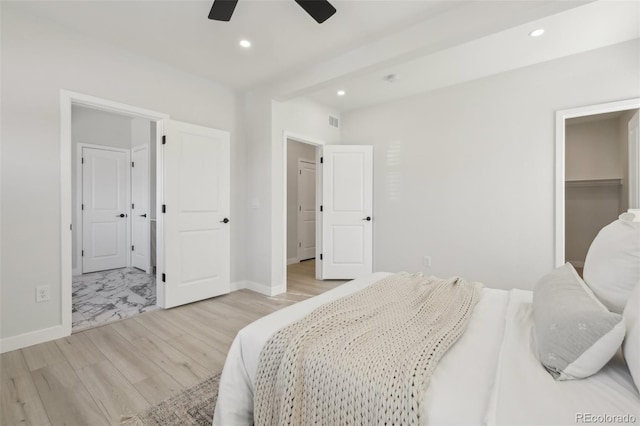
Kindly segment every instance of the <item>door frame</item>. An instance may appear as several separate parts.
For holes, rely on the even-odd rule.
[[[79,250],[76,254],[76,262],[77,268],[72,271],[75,276],[84,273],[82,263],[83,259],[81,254],[83,245],[83,222],[82,209],[83,193],[82,152],[84,148],[89,148],[115,152],[125,152],[127,165],[131,162],[131,154],[130,149],[120,148],[81,142],[77,144],[76,159],[76,205],[74,206],[77,220],[76,244]],[[131,201],[131,172],[130,167],[127,167],[126,179],[127,181],[127,197],[126,205],[130,207]],[[126,232],[127,236],[125,248],[131,245],[131,217],[130,210],[126,222],[127,231]],[[131,255],[127,256],[127,267],[131,267]]]
[[[625,100],[579,107],[556,111],[555,164],[555,251],[554,255],[555,263],[555,267],[559,267],[565,263],[565,154],[565,138],[566,120],[572,118],[635,109],[640,108],[640,98],[632,98]]]
[[[316,214],[319,210],[319,207],[322,203],[322,169],[320,166],[321,148],[327,144],[324,141],[285,130],[283,133],[283,178],[281,182],[281,187],[284,193],[282,209],[283,208],[282,222],[283,236],[281,251],[283,261],[281,266],[285,293],[287,290],[287,268],[288,264],[287,259],[287,225],[288,221],[287,212],[287,203],[288,199],[287,188],[287,171],[288,149],[288,140],[292,140],[298,142],[314,146],[316,150]],[[316,215],[316,249],[315,280],[322,280],[322,270],[321,266],[320,253],[322,245],[322,232],[321,221]]]
[[[298,158],[298,170],[301,170],[301,163],[314,164],[315,168],[316,176],[316,180],[315,185],[317,191],[318,184],[317,179],[318,167],[318,163],[314,160],[302,158]],[[299,208],[297,211],[297,234],[299,238],[300,233],[302,222],[302,213]],[[300,242],[297,247],[297,258],[299,263],[301,261],[300,250]],[[298,193],[298,200],[300,200],[300,173],[297,178],[298,180],[298,187],[297,185]],[[316,221],[317,223],[318,210],[317,212],[317,208],[315,212],[316,216]],[[317,203],[317,196],[316,198],[316,205]],[[316,253],[317,251],[317,245],[316,247]],[[317,150],[317,146],[315,149]],[[297,239],[300,240],[300,238]]]
[[[61,281],[61,324],[63,337],[70,335],[72,330],[72,194],[72,105],[81,106],[99,110],[147,119],[156,124],[156,206],[157,212],[161,211],[159,207],[162,203],[163,185],[163,159],[162,140],[164,121],[170,118],[168,114],[157,112],[93,96],[67,90],[60,89],[60,191],[61,207],[60,222],[61,244],[60,261],[61,269],[60,273]],[[157,215],[156,230],[156,238],[157,254],[156,259],[159,271],[164,262],[163,221],[162,215]],[[159,274],[156,274],[156,285],[157,305],[164,308],[164,291]]]
[[[143,148],[147,148],[147,164],[149,171],[147,178],[148,194],[147,193],[149,209],[151,206],[151,183],[150,179],[151,175],[151,161],[150,144],[143,144],[130,147],[130,151],[131,161],[133,161],[133,154],[134,150],[139,150]],[[144,271],[148,274],[152,274],[151,249],[151,217],[150,212],[148,213],[147,224],[148,229],[147,236],[147,242],[146,240],[148,255],[148,261]],[[133,209],[129,207],[130,213],[130,231],[129,235],[132,242],[133,224]],[[133,173],[131,170],[130,177],[130,201],[129,206],[131,207],[133,192]],[[133,251],[130,251],[129,264],[133,266]],[[156,217],[158,211],[156,209]]]

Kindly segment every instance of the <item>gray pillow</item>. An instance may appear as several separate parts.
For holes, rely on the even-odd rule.
[[[572,265],[567,263],[540,279],[533,292],[533,311],[535,331],[539,360],[557,381],[584,378],[596,373],[610,360],[621,345],[625,334],[625,325],[621,315],[609,312],[593,294],[576,272]]]

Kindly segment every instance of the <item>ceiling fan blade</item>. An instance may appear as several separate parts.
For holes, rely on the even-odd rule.
[[[305,11],[319,23],[322,23],[332,16],[337,10],[326,0],[295,0]]]
[[[214,2],[209,13],[208,18],[212,20],[225,21],[230,21],[238,1],[239,0],[214,0]]]

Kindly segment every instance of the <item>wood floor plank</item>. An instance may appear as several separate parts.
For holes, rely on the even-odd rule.
[[[143,380],[134,384],[135,388],[153,405],[157,404],[182,389],[182,386],[176,381],[168,375],[163,373]]]
[[[25,359],[30,370],[33,371],[43,367],[52,365],[66,361],[64,356],[54,341],[47,342],[35,345],[22,349]]]
[[[32,372],[33,379],[44,407],[52,425],[76,425],[80,426],[93,425],[105,425],[110,424],[69,364],[65,361],[41,368]]]
[[[110,360],[119,371],[132,383],[138,382],[154,376],[161,371],[155,364],[151,363],[129,342],[116,331],[111,325],[108,325],[86,331],[90,339],[103,354],[106,358]]]
[[[55,341],[58,347],[74,370],[78,370],[90,365],[98,363],[106,359],[104,356],[91,341],[85,332],[81,332]]]
[[[169,340],[168,342],[175,348],[192,359],[211,372],[216,371],[220,371],[224,365],[227,351],[222,351],[211,345],[201,340],[190,335],[185,334]]]
[[[49,425],[50,422],[31,376],[27,375],[1,381],[1,398],[0,425]]]
[[[104,416],[113,424],[119,424],[122,415],[134,415],[151,405],[124,376],[114,367],[112,363],[105,359],[98,363],[89,365],[77,371],[76,372],[82,382],[95,401]]]
[[[162,339],[167,340],[178,336],[184,334],[184,331],[173,325],[158,311],[154,311],[137,316],[132,319],[137,322]]]
[[[210,374],[209,371],[184,354],[173,347],[170,344],[151,333],[146,334],[132,339],[131,342],[139,351],[143,356],[152,361],[183,386],[188,386],[197,383],[205,378]],[[145,329],[141,324],[135,323],[139,328]]]
[[[233,339],[228,333],[221,331],[219,326],[217,327],[212,323],[201,322],[201,318],[195,313],[184,310],[171,309],[165,312],[165,315],[171,318],[176,326],[180,327],[186,334],[191,335],[212,345],[220,350],[227,350]]]
[[[0,360],[0,368],[2,371],[2,378],[0,383],[1,395],[0,425],[45,425],[49,424],[49,420],[41,401],[24,357],[21,350],[9,352],[1,355]]]
[[[121,321],[116,323],[111,324],[111,327],[127,340],[131,341],[137,338],[150,334],[148,329],[147,329],[139,323],[135,321]]]
[[[3,381],[9,379],[25,375],[30,377],[30,371],[23,354],[23,353],[20,349],[15,351],[7,352],[0,355],[0,364],[1,378]]]

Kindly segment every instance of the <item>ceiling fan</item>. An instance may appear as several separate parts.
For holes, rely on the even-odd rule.
[[[295,0],[317,23],[322,23],[332,16],[337,10],[326,0]],[[237,4],[238,0],[215,0],[208,16],[209,19],[221,21],[230,21],[232,15]]]

